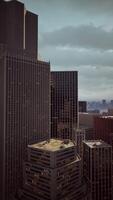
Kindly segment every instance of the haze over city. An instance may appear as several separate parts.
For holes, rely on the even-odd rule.
[[[91,100],[112,99],[113,79],[113,55],[112,57],[113,49],[113,42],[112,38],[113,34],[113,25],[112,21],[113,13],[113,1],[111,0],[106,1],[106,0],[93,1],[87,0],[56,0],[58,1],[52,0],[44,1],[38,0],[20,0],[26,4],[26,8],[34,12],[39,15],[39,56],[40,58],[51,62],[52,70],[79,70],[79,99],[84,100]]]

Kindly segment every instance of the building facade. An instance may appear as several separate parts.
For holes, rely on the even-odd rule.
[[[77,128],[78,124],[78,76],[76,71],[60,71],[58,72],[51,72],[51,129],[52,137],[55,138],[68,138],[72,139],[74,134],[74,130]]]
[[[94,121],[94,125],[95,139],[101,139],[108,143],[112,145],[113,148],[113,116],[101,116],[99,117],[95,117]]]
[[[87,112],[87,102],[85,101],[79,101],[79,112]]]
[[[29,56],[35,58],[39,57],[38,56],[38,17],[37,15],[26,10],[23,3],[20,2],[15,0],[9,1],[2,1],[4,0],[0,1],[0,44],[6,45],[8,50],[11,51],[15,52],[15,50],[22,50],[26,51]]]
[[[29,15],[30,20],[27,20],[28,14],[27,13],[22,3],[13,0],[8,2],[0,1],[0,69],[0,89],[1,93],[0,104],[0,200],[12,200],[15,196],[18,190],[22,184],[23,178],[23,161],[26,157],[26,148],[28,144],[49,138],[50,128],[50,82],[49,84],[50,76],[50,63],[45,62],[41,61],[37,61],[37,42],[34,47],[34,44],[37,39],[37,15]],[[31,31],[29,32],[30,27],[31,29],[31,24],[33,24],[32,28],[33,38],[31,36]],[[27,19],[26,23],[27,29],[25,26],[25,22]],[[27,38],[31,37],[31,41]],[[32,48],[28,51],[27,48]],[[24,31],[27,30],[27,33]]]
[[[49,126],[50,122],[49,91],[49,86],[50,68],[49,63],[38,61],[29,60],[24,57],[18,57],[7,55],[0,58],[0,88],[1,92],[0,105],[0,121],[1,119],[0,130],[1,133],[0,138],[0,163],[1,167],[0,176],[2,177],[0,181],[3,193],[2,199],[10,199],[10,195],[13,195],[13,193],[20,184],[22,180],[22,164],[25,157],[25,151],[27,144],[32,142],[41,140],[49,138],[50,128]]]
[[[84,141],[84,147],[83,145],[84,150],[83,161],[83,173],[86,180],[87,181],[89,190],[91,195],[90,196],[90,200],[111,200],[112,198],[112,147],[106,143],[101,140],[91,140],[87,141]]]
[[[41,142],[36,144],[30,145],[28,147],[28,159],[24,166],[24,189],[19,191],[20,197],[21,200],[67,200],[65,199],[72,200],[81,200],[85,199],[86,193],[86,189],[82,184],[81,164],[81,160],[79,156],[77,155],[76,151],[76,147],[73,143],[68,140],[60,140],[52,139],[50,140]]]
[[[82,160],[83,158],[83,141],[85,141],[85,130],[83,129],[77,129],[75,135],[75,142],[77,145],[77,152],[80,156]]]

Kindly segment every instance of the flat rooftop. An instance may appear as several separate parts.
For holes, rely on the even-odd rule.
[[[100,118],[109,119],[113,119],[113,116],[108,115],[106,116],[100,116]]]
[[[38,149],[50,151],[56,151],[64,149],[71,147],[75,146],[74,145],[74,143],[67,139],[62,140],[56,139],[49,139],[51,140],[46,140],[41,142],[30,145],[28,145],[28,147],[36,149]]]
[[[86,144],[91,148],[97,148],[108,147],[112,147],[110,145],[105,142],[101,140],[87,140],[83,142]]]

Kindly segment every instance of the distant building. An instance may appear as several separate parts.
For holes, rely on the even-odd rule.
[[[83,164],[84,176],[89,185],[89,189],[91,193],[90,198],[90,200],[112,200],[112,147],[106,143],[100,140],[94,140],[90,141],[84,141],[84,149]]]
[[[113,100],[111,100],[110,103],[111,107],[113,107]]]
[[[81,160],[76,151],[76,147],[73,143],[68,140],[62,140],[50,139],[50,140],[31,145],[28,146],[28,159],[24,166],[24,189],[19,191],[20,199],[23,200],[58,200],[62,200],[66,199],[71,200],[85,200],[86,193],[86,189],[85,188],[82,184],[81,164]]]
[[[51,129],[52,137],[55,138],[68,138],[72,139],[74,134],[74,130],[77,128],[78,124],[78,76],[76,71],[60,71],[58,72],[51,72]]]
[[[97,115],[98,116],[100,115],[97,113],[79,113],[79,127],[83,127],[81,126],[85,127],[92,128],[94,127],[94,119]]]
[[[107,115],[108,113],[108,116],[113,116],[113,108],[109,108],[108,111]]]
[[[86,112],[90,113],[94,114],[92,113],[99,114],[100,112],[100,110],[98,109],[92,109],[94,110],[89,110]]]
[[[79,101],[79,112],[87,112],[87,102],[85,101]]]
[[[102,105],[106,105],[106,100],[104,98],[102,101]]]

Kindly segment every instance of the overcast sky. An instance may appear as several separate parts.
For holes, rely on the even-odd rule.
[[[84,100],[90,100],[113,99],[113,0],[20,0],[25,3],[27,9],[39,15],[39,58],[42,60],[46,60],[51,62],[51,66],[52,70],[77,70],[79,77],[79,99]]]

